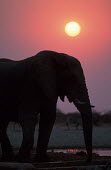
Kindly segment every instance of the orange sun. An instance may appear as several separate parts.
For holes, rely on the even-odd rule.
[[[68,22],[65,26],[65,30],[66,34],[72,37],[79,35],[81,30],[80,26],[77,22],[71,21],[72,22]]]

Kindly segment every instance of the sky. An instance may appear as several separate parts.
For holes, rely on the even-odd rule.
[[[33,55],[37,53],[42,50],[53,50],[59,52],[63,52],[73,56],[80,60],[84,70],[87,85],[91,102],[95,106],[95,110],[103,113],[106,111],[111,110],[111,0],[0,0],[0,58],[8,58],[16,60],[24,59]],[[65,24],[70,21],[75,21],[79,23],[81,27],[81,32],[78,36],[74,37],[70,37],[64,32]],[[69,104],[67,98],[64,103],[58,99],[58,108],[66,113],[76,111],[76,108],[71,104]]]

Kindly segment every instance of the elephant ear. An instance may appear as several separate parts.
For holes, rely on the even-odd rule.
[[[60,92],[60,98],[63,102],[64,100],[62,96],[67,96],[68,99],[70,103],[72,102],[72,98],[70,94],[71,94],[74,88],[74,84],[76,83],[72,82],[74,80],[72,79],[74,70],[77,64],[76,65],[77,60],[76,62],[77,59],[73,57],[63,53],[56,53],[53,58],[54,58],[54,63],[56,64],[57,74],[58,74],[57,76],[59,84]]]
[[[57,72],[58,70],[60,75],[61,74],[65,79],[66,80],[68,81],[70,78],[71,75],[72,77],[71,72],[73,73],[78,64],[76,63],[80,62],[75,58],[69,55],[62,53],[56,53],[53,58],[54,58],[54,63],[56,64]]]
[[[72,99],[70,95],[67,95],[68,100],[71,104],[73,100]]]

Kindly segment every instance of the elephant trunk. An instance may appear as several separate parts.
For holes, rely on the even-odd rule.
[[[85,143],[88,156],[88,162],[90,162],[92,158],[92,112],[89,98],[87,88],[85,82],[86,81],[82,81],[81,85],[80,83],[79,92],[77,98],[78,99],[74,99],[73,102],[77,108],[80,112],[82,117],[83,130],[84,134]]]
[[[83,127],[84,136],[86,148],[88,156],[88,161],[91,161],[92,157],[92,113],[90,109],[88,103],[87,105],[79,106],[79,109],[82,117]]]

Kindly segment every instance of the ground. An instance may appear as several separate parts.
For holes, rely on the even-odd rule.
[[[36,168],[51,167],[51,169],[53,169],[52,167],[62,166],[66,167],[84,166],[88,165],[86,162],[86,155],[82,153],[82,156],[81,154],[77,154],[75,153],[79,151],[77,149],[83,148],[82,149],[82,151],[85,147],[83,133],[82,129],[80,126],[79,128],[71,127],[70,128],[64,125],[55,125],[52,132],[49,144],[50,153],[49,151],[48,154],[52,163],[46,163],[42,164],[34,163],[33,164]],[[93,130],[93,149],[98,148],[102,149],[106,148],[110,149],[111,147],[111,127],[109,126],[102,126],[100,127],[94,127]],[[16,124],[10,124],[8,130],[8,134],[12,144],[15,151],[16,152],[21,144],[22,138],[21,128]],[[110,166],[111,158],[111,154],[110,152],[109,156],[100,156],[96,154],[93,154],[93,158],[92,163],[90,166],[91,167],[92,165],[94,169],[96,165]],[[61,148],[69,150],[70,151],[65,153],[59,152],[60,153],[55,153],[55,147],[57,150],[57,148],[61,149]],[[35,133],[34,148],[36,147],[38,132],[38,128],[37,126]],[[35,153],[35,148],[33,151],[33,156]],[[74,152],[69,152],[72,150],[69,148],[73,148],[72,151]],[[18,163],[17,165],[14,166],[18,166]],[[111,169],[107,169],[110,170],[111,170]],[[1,163],[0,165],[1,167]]]

